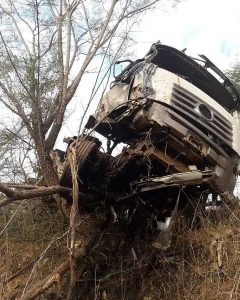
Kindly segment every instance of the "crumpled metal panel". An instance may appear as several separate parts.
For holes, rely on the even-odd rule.
[[[213,176],[213,172],[211,171],[203,171],[205,172],[197,171],[190,171],[192,172],[177,173],[165,176],[153,178],[148,178],[150,179],[140,182],[136,183],[135,190],[139,192],[144,192],[152,190],[160,189],[170,185],[191,185],[202,184],[202,183],[207,181]],[[134,188],[134,184],[133,186],[133,190]]]
[[[107,93],[105,95],[101,100],[98,106],[98,108],[95,114],[95,118],[99,121],[115,108],[122,104],[126,103],[128,101],[128,97],[130,86],[128,85],[123,84],[119,83],[120,84],[116,85]]]

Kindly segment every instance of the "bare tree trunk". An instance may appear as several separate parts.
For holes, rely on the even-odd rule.
[[[50,151],[46,149],[47,148],[41,145],[45,145],[44,144],[43,140],[41,144],[36,146],[36,150],[38,157],[39,161],[39,165],[41,169],[41,175],[42,175],[46,185],[49,186],[58,186],[59,182],[58,178],[58,174],[56,173],[56,169],[54,168],[54,164],[50,156]],[[64,199],[59,196],[59,194],[57,194],[53,195],[54,200],[55,199],[59,206],[62,212],[65,217],[69,217],[70,213],[70,206],[68,202]]]
[[[39,162],[39,164],[41,168],[41,172],[47,186],[51,186],[58,185],[58,177],[54,168],[53,163],[53,162],[50,156],[50,152],[37,145],[36,149],[37,151]]]

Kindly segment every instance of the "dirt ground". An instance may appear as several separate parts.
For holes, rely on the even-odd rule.
[[[77,248],[83,254],[78,264],[76,299],[141,299],[145,300],[164,299],[240,299],[239,285],[240,281],[240,211],[238,206],[225,203],[222,208],[205,214],[201,211],[196,211],[194,219],[189,221],[180,213],[175,228],[171,247],[165,251],[154,249],[151,244],[150,238],[144,233],[134,231],[130,228],[126,229],[118,224],[108,224],[101,214],[82,215],[77,231]],[[43,279],[68,258],[69,253],[67,232],[69,224],[55,207],[50,207],[40,201],[31,202],[17,203],[2,210],[0,216],[0,299],[21,299],[35,284]],[[69,282],[69,272],[60,275],[52,287],[38,297],[38,299],[66,299]]]

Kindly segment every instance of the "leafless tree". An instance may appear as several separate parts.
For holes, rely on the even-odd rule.
[[[140,15],[152,8],[160,0],[113,0],[109,1],[85,0],[29,0],[19,1],[7,0],[0,3],[1,30],[0,35],[0,100],[8,110],[20,118],[22,124],[27,131],[36,151],[43,178],[48,186],[57,185],[57,177],[49,153],[53,148],[63,123],[68,104],[73,98],[85,73],[89,71],[95,58],[104,60],[103,64],[108,65],[114,62],[124,51],[129,40],[132,25],[138,20]]]

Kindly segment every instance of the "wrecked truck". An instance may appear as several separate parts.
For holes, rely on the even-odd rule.
[[[195,59],[172,47],[155,42],[144,58],[128,62],[127,66],[113,81],[110,90],[101,98],[94,115],[91,115],[81,136],[71,138],[68,142],[68,148],[74,145],[76,149],[80,192],[86,196],[80,200],[80,206],[88,212],[99,207],[110,209],[115,220],[128,224],[137,220],[146,220],[160,228],[167,222],[177,207],[183,207],[192,199],[198,199],[205,203],[211,194],[211,199],[217,199],[218,195],[226,191],[233,191],[239,171],[240,143],[240,126],[238,117],[240,106],[239,91],[227,77],[206,57],[202,55]],[[61,186],[72,187],[70,164],[66,154],[60,182]],[[107,139],[107,146],[105,150],[95,132]],[[123,149],[116,155],[111,154],[119,144]],[[119,69],[119,61],[114,68]]]

